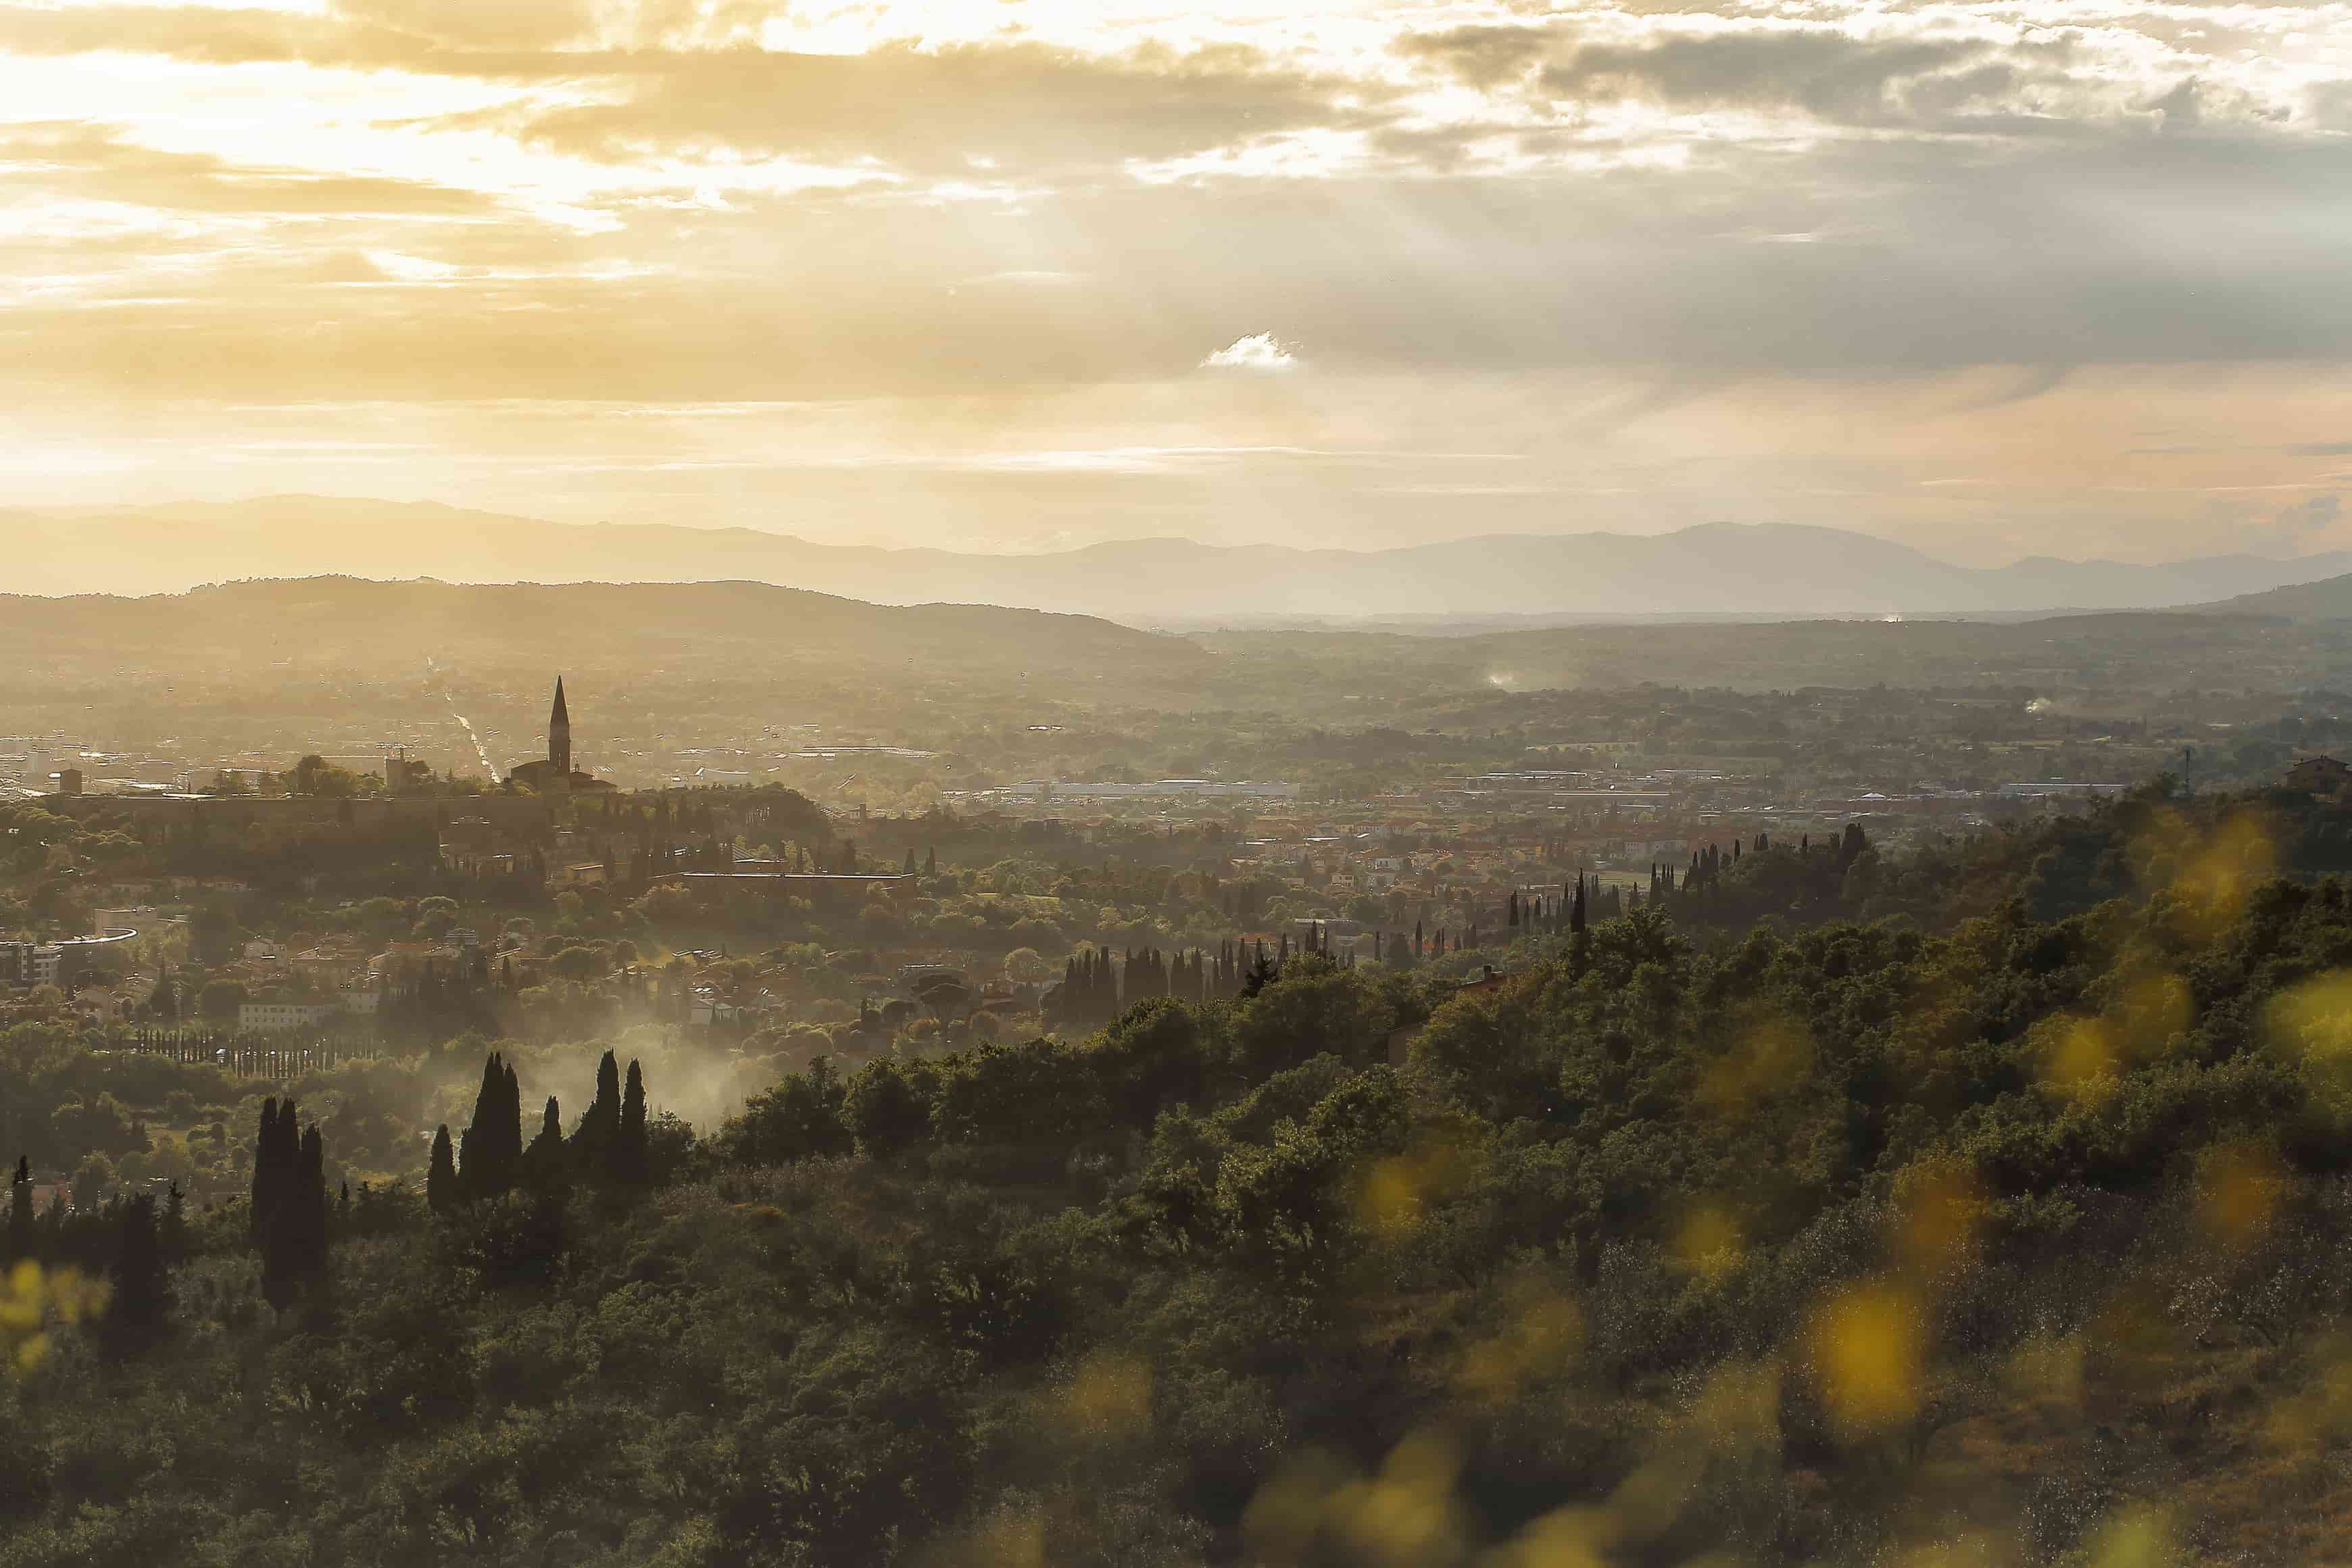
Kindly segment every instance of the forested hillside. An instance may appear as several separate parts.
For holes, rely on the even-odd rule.
[[[698,1139],[658,1114],[665,1086],[608,1061],[571,1107],[521,1105],[507,1064],[487,1064],[470,1120],[436,1141],[431,1190],[326,1192],[318,1131],[271,1107],[256,1203],[43,1221],[20,1185],[0,1465],[1,1563],[1521,1564],[1754,1563],[2315,1563],[2338,1552],[2352,1471],[2352,889],[2299,868],[2257,802],[2174,803],[2153,796],[1946,865],[1878,868],[1909,900],[1965,900],[1955,918],[1727,924],[1654,908],[1518,942],[1499,983],[1295,955],[1236,1002],[1145,1001],[1093,1035],[793,1074]]]
[[[0,657],[34,669],[100,661],[105,668],[172,670],[206,660],[237,670],[379,667],[428,654],[447,664],[543,669],[552,658],[576,668],[656,668],[688,653],[712,673],[811,666],[831,672],[917,666],[921,674],[973,667],[1001,673],[1112,666],[1138,679],[1198,677],[1211,663],[1193,645],[1089,617],[976,605],[877,605],[797,589],[748,582],[459,585],[432,581],[377,582],[344,577],[230,582],[169,596],[0,597]]]

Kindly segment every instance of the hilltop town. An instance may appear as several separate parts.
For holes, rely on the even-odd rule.
[[[1755,919],[1950,921],[1956,874],[1895,873],[1896,864],[1962,866],[1983,838],[2086,811],[2171,764],[2210,774],[2267,769],[2323,727],[2284,717],[2261,735],[2063,713],[2006,699],[1885,692],[1575,694],[1582,732],[1544,734],[1539,715],[1513,727],[1338,735],[1271,727],[1244,756],[1309,763],[1300,779],[1099,776],[989,783],[968,751],[790,735],[765,747],[684,746],[666,773],[587,708],[577,759],[571,705],[560,679],[533,755],[492,757],[505,732],[457,725],[473,759],[421,732],[373,752],[205,755],[184,742],[131,753],[54,736],[16,739],[12,877],[0,938],[0,1019],[67,1022],[126,1047],[232,1059],[395,1057],[459,1034],[554,1042],[636,1029],[707,1052],[738,1096],[823,1058],[840,1065],[1095,1027],[1145,994],[1230,995],[1262,953],[1479,974],[1524,942],[1648,904],[1695,930],[1734,930]],[[1059,721],[992,736],[1000,755],[1150,754],[1150,735],[1119,746],[1106,717],[1056,709]],[[226,1193],[228,1169],[148,1159],[131,1164]],[[2284,775],[2301,799],[2340,792],[2323,758]],[[842,802],[864,779],[898,809]],[[1944,782],[1895,783],[1906,768],[1949,767]]]

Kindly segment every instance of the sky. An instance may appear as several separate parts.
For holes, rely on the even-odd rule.
[[[1980,565],[2032,554],[2159,560],[2235,550],[2289,555],[2352,543],[2352,5],[2053,0],[1466,5],[1328,0],[1183,7],[1108,0],[297,0],[284,5],[0,2],[0,505],[43,507],[298,492],[428,500],[558,518],[756,525],[832,542],[1024,551],[1150,535],[1371,548],[1498,531],[1660,531],[1713,521],[1851,526]]]

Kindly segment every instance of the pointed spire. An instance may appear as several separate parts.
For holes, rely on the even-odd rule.
[[[548,731],[548,758],[554,772],[567,780],[572,770],[570,729],[562,678],[559,675],[551,711]]]

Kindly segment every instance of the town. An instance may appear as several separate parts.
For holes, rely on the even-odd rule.
[[[1514,944],[1652,903],[1699,931],[1768,918],[1934,921],[1945,886],[1886,875],[1891,859],[1963,856],[1977,837],[2087,808],[2198,751],[2180,729],[2068,721],[2004,702],[1815,692],[1793,699],[1637,692],[1594,700],[1623,733],[1530,743],[1521,732],[1393,735],[1389,773],[1349,760],[1298,781],[1041,779],[971,787],[956,756],[877,742],[798,744],[772,754],[691,746],[677,757],[765,763],[644,778],[640,754],[582,722],[558,679],[535,754],[479,773],[411,760],[412,746],[269,760],[143,757],[44,736],[16,755],[16,805],[1,804],[14,875],[0,925],[0,1021],[68,1022],[107,1048],[246,1064],[402,1057],[458,1034],[553,1042],[631,1032],[707,1058],[737,1098],[824,1058],[845,1068],[994,1040],[1083,1034],[1147,994],[1232,994],[1257,961],[1312,951],[1348,963],[1438,967],[1464,981],[1513,961]],[[1853,739],[1897,705],[1949,726],[1877,743],[1969,770],[1941,782],[1900,782]],[[920,809],[845,803],[860,773],[886,762],[930,781]],[[125,1173],[222,1193],[238,1171],[123,1149]],[[1730,756],[1689,739],[1694,716],[1801,737]],[[2292,753],[2284,740],[2237,736],[2229,751],[2200,735],[2212,756],[2262,767]],[[2315,798],[2341,791],[2340,764],[2300,762],[2284,782]],[[2001,778],[1991,770],[2056,763],[2095,776]],[[1063,723],[1019,731],[1063,746]],[[1314,749],[1283,736],[1259,756]],[[1316,735],[1325,755],[1345,758],[1349,743]]]

